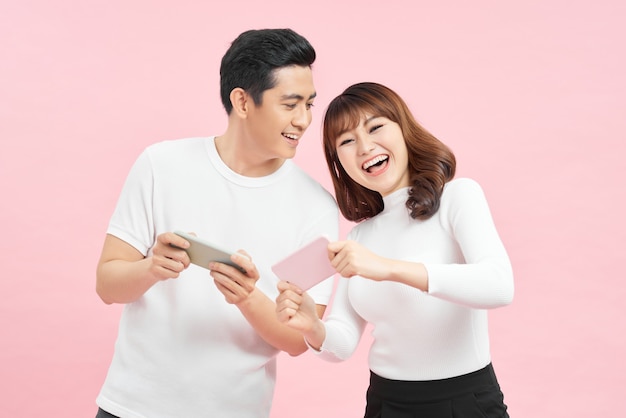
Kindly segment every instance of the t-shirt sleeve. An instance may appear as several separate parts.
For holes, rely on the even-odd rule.
[[[155,239],[155,231],[153,219],[153,172],[148,150],[145,150],[137,159],[133,165],[127,177],[107,229],[107,233],[113,235],[129,244],[146,256]]]
[[[479,184],[469,179],[461,179],[449,184],[449,188],[442,198],[440,210],[441,220],[450,231],[459,246],[466,263],[452,264],[426,264],[429,280],[429,294],[449,301],[479,309],[487,309],[510,304],[514,291],[512,267],[507,253],[496,229],[483,191]]]

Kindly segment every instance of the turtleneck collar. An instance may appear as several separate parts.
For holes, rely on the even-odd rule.
[[[410,187],[405,187],[395,191],[387,196],[383,197],[384,208],[383,212],[388,212],[393,210],[399,207],[405,207],[406,202],[408,198],[408,192],[410,189]]]

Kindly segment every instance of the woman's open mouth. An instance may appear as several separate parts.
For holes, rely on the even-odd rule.
[[[383,169],[386,165],[389,159],[389,155],[379,155],[363,163],[362,168],[365,171],[369,173],[374,173]]]

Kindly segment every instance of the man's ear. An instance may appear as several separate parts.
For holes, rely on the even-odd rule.
[[[247,94],[247,92],[243,89],[238,87],[232,90],[230,94],[230,100],[233,107],[232,111],[236,113],[239,117],[243,119],[247,118],[249,107],[249,101],[253,99]]]

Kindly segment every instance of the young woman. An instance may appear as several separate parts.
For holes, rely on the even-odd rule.
[[[300,331],[310,346],[323,358],[330,361],[343,361],[354,353],[367,322],[373,325],[373,341],[369,355],[371,374],[365,417],[509,417],[491,362],[488,331],[487,310],[510,304],[514,291],[512,270],[508,256],[495,227],[481,186],[471,179],[454,179],[456,159],[450,149],[418,124],[405,103],[394,91],[377,83],[360,83],[349,87],[331,102],[326,112],[323,130],[325,153],[341,213],[350,221],[361,221],[350,233],[347,241],[331,242],[328,256],[341,277],[330,315],[323,323],[316,314],[313,302],[307,294],[288,282],[280,282],[277,312],[279,320]]]

